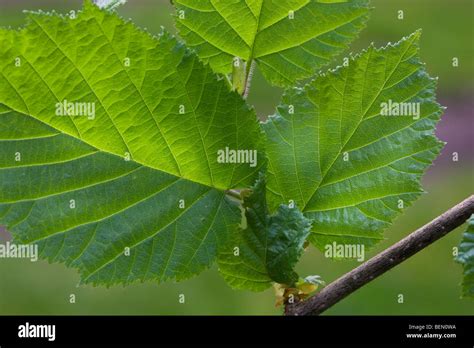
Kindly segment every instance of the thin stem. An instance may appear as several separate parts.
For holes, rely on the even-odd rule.
[[[287,305],[285,311],[285,315],[318,315],[326,310],[363,286],[425,248],[451,231],[463,224],[474,212],[474,194],[462,202],[458,204],[408,236],[366,262],[338,279],[326,287],[317,294],[306,300],[298,303]]]
[[[243,98],[246,99],[247,99],[248,95],[249,95],[251,83],[252,81],[253,75],[255,68],[255,61],[253,60],[247,63],[249,64],[247,73],[246,77],[244,93],[243,94]]]
[[[226,194],[229,196],[239,200],[239,201],[243,199],[242,198],[239,191],[235,190],[230,189],[232,190],[228,190],[227,189]]]

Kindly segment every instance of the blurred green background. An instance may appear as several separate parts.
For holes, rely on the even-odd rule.
[[[431,75],[439,77],[439,101],[448,108],[438,128],[438,136],[448,143],[441,156],[425,177],[424,184],[427,193],[402,215],[386,233],[386,240],[365,256],[370,257],[394,243],[472,193],[474,178],[473,102],[474,82],[474,1],[467,0],[371,0],[374,8],[367,28],[350,51],[357,52],[373,41],[378,47],[395,41],[419,28],[423,28],[421,54]],[[243,292],[230,289],[219,276],[215,267],[190,280],[179,283],[155,284],[151,283],[137,284],[125,287],[101,288],[78,286],[79,278],[77,272],[60,264],[0,259],[0,314],[131,314],[206,315],[281,314],[281,309],[275,308],[272,289],[262,293]],[[474,301],[460,298],[461,266],[453,262],[452,250],[460,242],[462,227],[439,241],[328,310],[325,314],[356,315],[380,314],[437,315],[474,314]],[[130,0],[118,12],[153,33],[158,33],[161,25],[175,32],[171,15],[172,9],[169,0]],[[24,22],[23,9],[61,10],[80,9],[81,1],[41,0],[0,0],[0,26],[20,27]],[[318,274],[328,283],[359,264],[355,262],[326,260],[318,251],[311,249],[302,258],[297,270],[303,275]],[[281,90],[268,86],[257,72],[249,100],[262,118],[271,113],[280,99]],[[452,162],[452,152],[459,152],[459,162]],[[69,294],[76,294],[76,304],[69,304]],[[460,63],[458,68],[452,66],[452,57],[457,57]],[[178,303],[179,294],[186,294],[186,303]],[[404,304],[397,303],[398,294],[404,294]],[[404,11],[404,20],[398,19],[398,10]]]

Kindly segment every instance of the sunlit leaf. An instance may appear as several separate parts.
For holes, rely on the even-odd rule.
[[[303,88],[295,88],[287,90],[276,114],[263,125],[267,135],[268,177],[268,199],[273,210],[281,203],[295,202],[307,217],[314,220],[310,240],[322,250],[330,243],[372,245],[383,238],[383,232],[397,215],[422,193],[420,182],[422,175],[439,153],[443,145],[434,135],[435,127],[443,111],[435,99],[436,80],[429,77],[418,57],[419,31],[395,44],[378,50],[372,46],[360,55],[351,59],[348,66],[344,66],[320,75]],[[395,116],[394,107],[390,108],[392,115],[383,115],[386,104],[403,106],[413,114]]]

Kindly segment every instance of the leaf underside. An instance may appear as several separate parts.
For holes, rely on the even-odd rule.
[[[102,11],[87,0],[83,10],[73,19],[53,14],[29,14],[29,25],[20,31],[0,29],[0,224],[7,226],[17,242],[39,244],[42,258],[62,262],[80,269],[82,282],[109,285],[134,281],[177,279],[187,278],[210,266],[231,233],[241,221],[240,208],[225,196],[224,189],[252,185],[262,164],[261,132],[253,112],[236,93],[229,92],[224,81],[219,81],[207,67],[166,32],[156,39],[107,11]],[[225,148],[258,150],[258,165],[217,163],[217,151]],[[65,101],[95,103],[95,118],[56,115],[57,102]]]
[[[422,174],[438,154],[443,145],[433,134],[443,109],[435,102],[435,80],[429,77],[418,57],[419,32],[379,50],[372,47],[350,60],[349,65],[318,76],[303,88],[288,88],[276,113],[262,127],[267,138],[265,142],[253,111],[212,72],[231,73],[233,57],[257,61],[265,77],[275,85],[286,86],[311,75],[347,46],[365,24],[368,9],[367,1],[298,0],[266,1],[175,0],[180,33],[208,66],[164,31],[157,39],[86,0],[83,10],[74,18],[48,14],[29,14],[29,24],[20,31],[0,29],[0,224],[6,225],[18,243],[38,243],[41,257],[80,269],[82,282],[108,285],[148,280],[184,279],[200,272],[218,259],[220,272],[232,287],[263,291],[274,282],[291,285],[299,279],[293,269],[302,252],[305,238],[321,249],[333,242],[371,246],[384,237],[382,232],[422,191],[420,184]],[[219,163],[217,153],[225,148],[258,152],[257,164],[254,168],[247,163]],[[94,118],[57,115],[57,104],[65,101],[94,103]],[[419,104],[419,118],[381,116],[381,104],[388,102]],[[243,208],[224,194],[227,189],[251,187],[267,164],[267,176],[258,180],[251,195],[244,199]],[[460,262],[472,267],[468,260],[464,242]],[[472,288],[472,279],[466,276],[465,284]]]
[[[201,59],[209,63],[216,73],[231,74],[233,57],[238,57],[248,62],[256,60],[262,73],[272,84],[280,86],[289,86],[302,79],[310,77],[320,68],[330,62],[331,58],[343,51],[365,25],[368,15],[368,0],[332,1],[302,0],[280,0],[276,1],[264,0],[174,0],[177,9],[176,20],[178,30],[188,45],[194,47]]]
[[[372,47],[350,60],[349,65],[318,76],[303,88],[296,88],[287,90],[277,111],[263,126],[267,136],[266,152],[268,159],[268,203],[274,210],[281,203],[294,201],[313,222],[312,232],[309,238],[313,244],[322,249],[334,242],[342,244],[362,244],[369,247],[383,238],[383,231],[403,209],[419,196],[422,191],[420,183],[421,176],[439,153],[443,145],[434,135],[435,127],[442,113],[442,109],[435,101],[436,80],[429,77],[418,57],[419,31],[395,44],[379,49]],[[381,115],[383,103],[411,103],[414,108],[419,105],[419,116],[385,116]]]
[[[474,215],[472,215],[468,221],[467,231],[463,234],[463,238],[460,244],[458,256],[456,257],[456,261],[463,265],[462,296],[468,298],[474,298]]]
[[[217,161],[217,151],[227,146],[233,149],[260,149],[260,130],[254,114],[236,93],[228,93],[225,81],[218,81],[210,68],[199,63],[198,59],[166,32],[156,39],[115,15],[101,10],[87,0],[81,13],[74,19],[53,15],[30,13],[28,25],[20,31],[0,29],[1,66],[0,71],[0,102],[13,110],[30,116],[103,151],[123,157],[127,153],[139,164],[215,188],[247,187],[255,182],[263,160],[253,169],[248,164],[223,165]],[[56,104],[65,100],[72,102],[95,102],[96,116],[92,122],[86,117],[57,117]],[[17,58],[22,65],[15,66]]]

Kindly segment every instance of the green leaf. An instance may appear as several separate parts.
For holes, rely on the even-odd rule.
[[[443,109],[435,102],[436,81],[428,76],[418,56],[419,31],[395,44],[378,50],[372,46],[360,55],[350,60],[349,65],[318,76],[303,88],[288,89],[276,114],[263,125],[268,140],[266,148],[268,159],[268,198],[272,209],[285,202],[294,201],[314,223],[310,240],[321,249],[331,243],[372,245],[384,237],[382,232],[403,209],[419,196],[422,191],[420,180],[423,173],[439,153],[443,145],[433,134]],[[381,116],[383,104],[390,102],[395,103],[410,103],[414,116]],[[420,108],[419,118],[415,116],[417,104]]]
[[[190,46],[195,47],[201,59],[209,63],[216,72],[224,74],[231,74],[233,57],[238,57],[248,62],[256,61],[265,77],[273,84],[280,86],[288,86],[301,79],[310,77],[320,68],[330,62],[331,58],[343,51],[365,25],[368,15],[368,0],[330,1],[302,0],[281,0],[277,1],[259,0],[174,0],[177,9],[176,20],[180,34]]]
[[[240,219],[239,208],[227,200],[223,193],[211,188],[107,154],[53,129],[26,115],[7,111],[0,114],[0,219],[0,224],[6,225],[18,243],[38,244],[41,258],[65,263],[80,270],[82,281],[86,283],[103,284],[126,283],[136,280],[165,280],[170,278],[183,279],[201,271],[214,261],[219,245],[223,244],[232,229],[236,229]],[[17,154],[22,157],[16,162]],[[180,207],[181,199],[185,206]]]
[[[228,93],[226,82],[217,80],[209,67],[200,64],[198,58],[166,33],[156,39],[115,15],[101,10],[87,0],[82,11],[73,18],[33,13],[29,15],[29,24],[20,32],[0,28],[0,102],[13,110],[33,117],[102,151],[123,157],[129,154],[134,161],[148,167],[215,188],[247,187],[253,184],[264,161],[260,143],[261,134],[255,115],[236,93]],[[233,149],[257,150],[260,157],[257,165],[251,168],[247,162],[237,165],[218,163],[217,153],[226,147]],[[95,118],[57,116],[57,104],[66,101],[74,103],[88,102],[95,105]]]
[[[303,246],[311,228],[311,221],[304,217],[302,213],[295,207],[280,205],[276,213],[270,217],[268,211],[265,194],[266,189],[263,175],[255,185],[250,196],[244,198],[246,225],[239,230],[234,232],[226,248],[219,256],[219,269],[224,278],[232,287],[260,291],[269,287],[272,282],[293,285],[299,278],[293,269],[304,250]]]
[[[459,247],[459,252],[456,261],[463,265],[463,275],[464,275],[462,283],[462,296],[468,298],[466,297],[474,298],[474,215],[472,215],[468,221],[467,231],[463,234],[463,238]]]
[[[83,282],[108,285],[143,280],[184,279],[211,265],[228,236],[241,220],[239,207],[225,196],[224,189],[243,186],[253,182],[263,161],[252,167],[247,163],[217,163],[218,150],[226,148],[255,150],[261,153],[260,129],[253,111],[249,110],[239,95],[228,90],[225,82],[216,78],[209,67],[202,65],[195,56],[165,33],[156,39],[87,1],[82,12],[73,18],[31,13],[29,23],[21,32],[0,30],[0,224],[7,226],[17,242],[38,244],[43,258],[62,262],[79,269]],[[56,115],[56,103],[61,101],[95,103],[95,118],[69,114],[61,116]],[[185,105],[185,113],[179,113],[180,105]],[[128,57],[131,65],[124,64]]]

